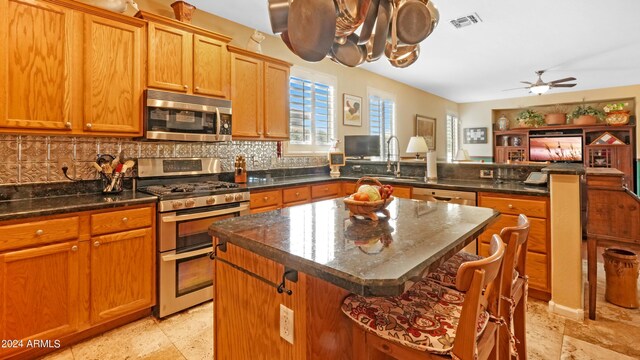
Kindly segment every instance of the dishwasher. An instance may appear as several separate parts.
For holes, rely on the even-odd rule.
[[[476,206],[476,192],[459,191],[436,189],[414,187],[412,191],[412,199],[436,202],[442,202],[465,205],[472,206]],[[465,247],[464,250],[471,253],[477,254],[477,241],[475,240]]]

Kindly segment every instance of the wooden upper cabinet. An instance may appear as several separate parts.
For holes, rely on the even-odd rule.
[[[6,339],[27,340],[27,339],[54,340],[78,330],[80,306],[79,301],[79,253],[77,240],[64,243],[0,254],[0,315],[0,339]],[[3,347],[0,351],[0,359],[12,351]],[[16,351],[25,350],[19,347]]]
[[[195,34],[193,40],[193,94],[206,95],[225,98],[229,98],[229,84],[230,80],[229,75],[229,57],[225,42],[216,40],[209,37]]]
[[[96,324],[136,310],[143,309],[154,305],[154,298],[153,275],[155,271],[154,260],[154,236],[152,227],[96,237],[91,238],[91,282],[91,323]]]
[[[130,24],[85,14],[84,50],[84,82],[84,112],[83,127],[86,132],[128,133],[134,135],[141,135],[142,87],[143,76],[141,71],[143,47],[144,23],[134,18]]]
[[[231,99],[233,103],[233,136],[257,139],[289,139],[289,71],[291,64],[280,60],[232,46],[228,46],[231,56]]]
[[[243,137],[261,137],[263,129],[263,104],[264,100],[263,93],[263,60],[239,54],[231,53],[231,98],[233,102],[233,122],[232,135]]]
[[[76,40],[77,27],[81,25],[76,13],[70,9],[42,1],[0,0],[0,43],[0,118],[0,127],[65,131],[71,131],[76,114],[74,107],[74,85],[72,73],[79,68],[79,59],[77,55],[80,49]]]
[[[264,130],[264,136],[268,138],[272,138],[289,139],[289,75],[290,71],[289,67],[268,62],[265,62],[265,83],[264,81],[265,90],[264,94],[265,98],[264,103],[265,107]]]
[[[183,92],[188,92],[192,84],[191,66],[192,62],[193,35],[186,31],[169,26],[149,22],[148,47],[148,86],[161,89]]]

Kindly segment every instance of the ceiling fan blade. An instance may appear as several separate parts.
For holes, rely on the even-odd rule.
[[[567,77],[569,78],[565,78],[557,80],[552,81],[547,84],[555,84],[570,81],[574,81],[577,79],[573,77]]]
[[[527,81],[520,81],[520,82],[525,84],[532,85],[532,83]]]
[[[517,88],[505,89],[501,91],[508,91],[515,90],[524,89],[528,89],[531,87],[519,87]]]
[[[550,87],[557,88],[561,87],[568,88],[576,86],[578,84],[550,84]]]

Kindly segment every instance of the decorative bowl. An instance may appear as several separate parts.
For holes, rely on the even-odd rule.
[[[605,120],[607,124],[612,125],[624,125],[628,124],[630,116],[628,111],[612,111],[607,114],[607,115]]]
[[[389,214],[386,208],[389,203],[393,201],[394,197],[390,195],[388,198],[375,201],[362,201],[354,200],[351,196],[343,200],[350,212],[350,216],[354,216],[359,215],[370,219],[374,221],[378,221],[378,216],[374,213],[381,212],[389,218]],[[371,182],[379,186],[383,186],[377,179],[369,177],[362,177],[355,184],[356,191],[363,182]]]

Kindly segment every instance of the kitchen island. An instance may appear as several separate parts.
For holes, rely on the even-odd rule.
[[[343,300],[350,292],[365,295],[398,295],[426,272],[435,268],[470,242],[498,217],[498,213],[492,209],[400,199],[395,199],[388,207],[390,217],[376,222],[351,218],[341,198],[225,220],[212,224],[209,230],[215,245],[214,308],[214,350],[216,359],[317,359],[351,359],[351,321],[339,310]],[[292,328],[293,344],[280,336],[281,304],[293,311]]]

